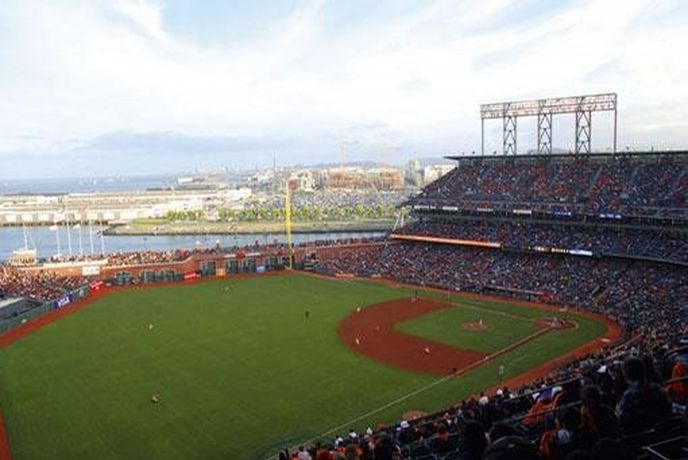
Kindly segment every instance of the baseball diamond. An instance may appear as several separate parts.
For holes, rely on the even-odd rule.
[[[581,326],[574,330],[548,330],[534,325],[530,318],[543,316],[543,307],[451,294],[451,302],[470,302],[491,325],[480,342],[449,338],[446,331],[434,331],[417,322],[440,312],[449,314],[462,309],[436,297],[437,292],[420,290],[418,300],[411,303],[412,288],[371,281],[326,279],[305,275],[285,274],[138,288],[111,288],[38,322],[25,325],[2,337],[2,405],[10,444],[15,458],[33,458],[50,449],[54,458],[98,457],[113,458],[144,453],[150,458],[220,457],[250,458],[271,453],[271,439],[300,443],[354,419],[348,428],[363,429],[396,420],[409,409],[432,412],[463,397],[505,380],[533,379],[551,359],[602,346],[601,338],[616,340],[619,330],[613,323],[574,311],[568,317]],[[522,317],[519,330],[497,321],[503,313]],[[422,392],[412,393],[455,369],[458,374]],[[507,365],[512,355],[526,350],[529,358],[513,365]],[[328,411],[301,411],[302,407],[330,407]],[[500,377],[496,369],[506,364],[506,374]],[[388,403],[409,394],[413,395],[385,408]],[[309,319],[303,317],[304,304],[311,310]],[[158,404],[150,405],[151,394],[160,399]],[[300,436],[292,428],[298,424],[304,430]],[[344,378],[333,369],[342,370],[352,378]],[[378,406],[384,409],[359,418]],[[548,332],[533,337],[533,330]],[[353,344],[353,337],[360,337],[360,345]]]

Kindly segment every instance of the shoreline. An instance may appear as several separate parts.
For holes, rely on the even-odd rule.
[[[284,222],[274,221],[266,222],[243,222],[239,223],[215,222],[172,222],[155,224],[142,222],[136,223],[111,225],[103,231],[104,235],[111,236],[136,236],[195,235],[248,235],[281,234],[285,232]],[[344,232],[349,233],[390,232],[395,222],[383,219],[381,220],[344,221],[302,222],[292,222],[292,234],[311,233],[333,233]]]
[[[224,222],[141,222],[109,224],[100,224],[106,227],[103,231],[104,236],[182,236],[205,235],[277,235],[286,233],[284,223],[275,221],[230,223]],[[350,233],[389,232],[395,224],[394,220],[378,219],[379,220],[292,222],[292,234],[305,234]],[[4,225],[0,228],[7,229],[22,229],[22,226],[10,225]],[[48,227],[45,225],[28,225],[27,229]]]

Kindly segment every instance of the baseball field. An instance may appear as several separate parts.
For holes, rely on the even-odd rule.
[[[327,279],[299,274],[218,279],[199,283],[120,289],[96,295],[90,305],[15,340],[0,341],[0,405],[13,459],[226,458],[267,458],[281,448],[324,436],[328,431],[343,432],[397,420],[407,411],[434,411],[484,389],[540,372],[569,352],[598,347],[615,334],[608,324],[589,315],[460,294],[451,295],[368,281]]]

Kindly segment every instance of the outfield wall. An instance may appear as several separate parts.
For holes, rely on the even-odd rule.
[[[230,260],[240,262],[242,267],[250,264],[254,266],[268,266],[271,260],[277,260],[281,265],[285,265],[288,260],[283,250],[270,249],[251,252],[248,248],[234,253],[193,254],[183,261],[132,265],[122,265],[86,264],[79,262],[53,263],[23,268],[27,271],[47,271],[60,276],[84,276],[84,266],[98,266],[98,274],[86,275],[93,280],[103,280],[113,278],[120,272],[126,272],[135,277],[139,277],[144,271],[153,271],[172,270],[181,274],[199,271],[203,269],[204,264],[214,263],[216,268],[225,267]],[[315,255],[320,261],[340,257],[342,253],[353,251],[359,251],[383,245],[385,242],[381,242],[315,246],[297,246],[293,251],[295,264],[301,264],[308,256]]]

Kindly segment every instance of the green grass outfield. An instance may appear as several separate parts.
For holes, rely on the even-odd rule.
[[[547,334],[459,378],[446,380],[391,407],[355,422],[349,421],[438,380],[433,376],[405,372],[359,356],[338,340],[337,324],[357,307],[409,295],[410,290],[361,281],[336,281],[301,275],[263,277],[210,281],[193,285],[178,285],[115,292],[5,348],[0,349],[0,407],[3,411],[14,459],[263,458],[288,445],[299,443],[336,426],[361,429],[376,422],[397,420],[406,409],[433,411],[498,382],[498,365],[506,365],[506,378],[522,373],[606,332],[604,324],[570,314],[581,325],[578,329]],[[532,324],[523,320],[521,333],[513,330],[513,322],[489,311],[510,313],[528,318],[543,316],[543,312],[499,302],[485,302],[457,296],[452,300],[485,310],[481,314],[491,327],[477,339],[463,333],[457,324],[477,311],[459,308],[436,312],[398,326],[420,335],[464,347],[492,351],[531,333]],[[156,405],[149,400],[157,392],[163,401]],[[306,309],[311,311],[308,321],[303,315]]]

